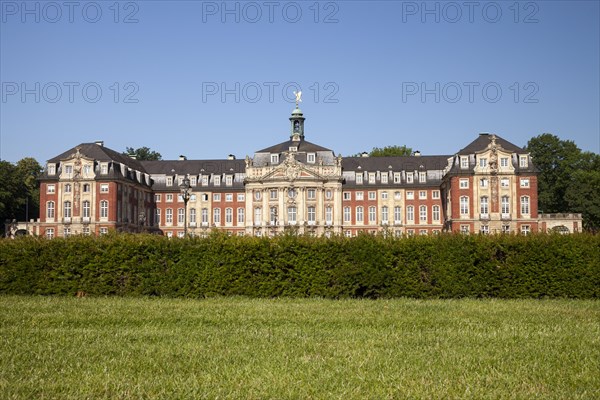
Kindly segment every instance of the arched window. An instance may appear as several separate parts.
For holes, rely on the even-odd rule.
[[[55,203],[54,201],[51,201],[47,202],[47,218],[55,218]]]
[[[108,218],[108,201],[106,200],[102,200],[100,203],[100,218]]]
[[[529,196],[521,196],[521,214],[527,215],[530,214],[530,200]]]

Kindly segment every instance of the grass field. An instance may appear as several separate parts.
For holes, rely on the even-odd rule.
[[[0,399],[120,399],[155,398],[324,399],[493,398],[600,399],[600,301],[540,300],[399,300],[357,301],[222,298],[203,300],[102,298],[0,297]]]

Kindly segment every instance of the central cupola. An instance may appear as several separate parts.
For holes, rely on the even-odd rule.
[[[301,97],[302,91],[294,92],[296,99],[296,106],[291,115],[289,119],[291,123],[291,133],[290,137],[292,141],[297,142],[304,140],[304,123],[305,119],[302,112],[299,108],[299,102],[302,102]]]

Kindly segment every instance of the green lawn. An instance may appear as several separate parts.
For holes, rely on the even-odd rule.
[[[17,297],[0,296],[0,399],[78,399],[95,398],[118,399],[154,398],[324,399],[491,398],[600,399],[600,302],[565,300],[377,300],[321,300],[220,298],[203,300],[110,298]]]

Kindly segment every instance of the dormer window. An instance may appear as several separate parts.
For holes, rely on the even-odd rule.
[[[48,175],[55,175],[56,171],[56,165],[54,164],[48,164]]]
[[[357,173],[356,178],[356,184],[362,184],[363,182],[363,177],[362,173]]]
[[[307,156],[307,162],[310,163],[315,163],[316,159],[316,154],[314,153],[308,153]]]
[[[487,166],[487,158],[480,158],[479,162],[479,166],[482,168],[488,167]]]
[[[102,163],[100,167],[101,171],[101,174],[105,175],[108,174],[108,163]]]
[[[233,182],[233,176],[231,175],[227,175],[226,178],[226,186],[232,186]]]
[[[526,155],[523,155],[519,157],[519,164],[521,168],[527,168],[528,166],[528,159]]]
[[[173,186],[173,177],[167,177],[166,180],[166,186]]]
[[[65,168],[65,173],[67,176],[71,176],[73,172],[73,166],[71,165],[66,165]]]
[[[406,180],[408,184],[413,183],[413,174],[412,172],[408,172],[406,176]]]
[[[426,174],[427,176],[426,172],[419,172],[419,182],[421,183],[425,183],[426,181]]]
[[[217,175],[216,174],[213,178],[213,182],[214,186],[220,186],[221,182],[221,176]]]
[[[289,149],[290,152],[297,152],[298,150],[297,146],[290,146]]]
[[[278,164],[279,162],[279,154],[271,154],[271,164]]]
[[[376,182],[376,174],[374,173],[369,173],[368,178],[369,185],[370,184],[375,184]]]
[[[508,167],[508,163],[509,161],[508,157],[502,157],[500,160],[500,166],[503,167]]]
[[[208,186],[208,175],[203,175],[202,178],[202,186]]]
[[[190,179],[190,186],[194,187],[197,186],[197,177],[195,176],[191,176]]]
[[[461,157],[460,160],[461,169],[468,169],[469,165],[469,162],[468,157],[464,156],[465,157]]]

